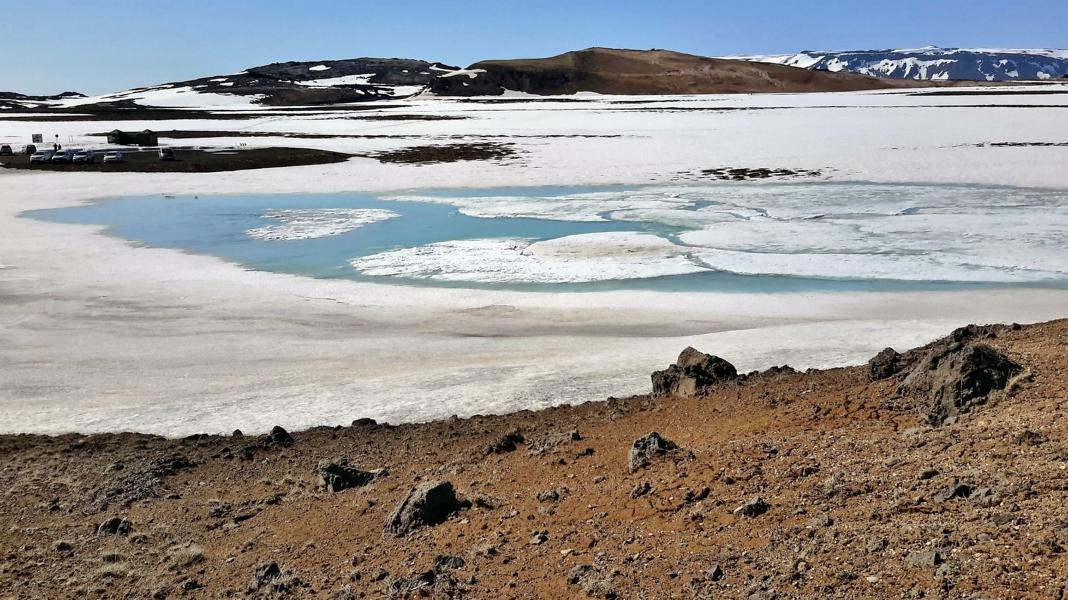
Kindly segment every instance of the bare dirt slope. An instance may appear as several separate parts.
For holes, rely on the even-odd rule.
[[[488,95],[510,90],[542,95],[572,94],[578,92],[593,92],[605,94],[686,94],[854,91],[916,86],[926,83],[884,80],[852,73],[835,73],[738,60],[717,59],[665,50],[638,50],[591,48],[540,59],[490,60],[475,63],[468,69],[486,71],[474,77],[458,76],[437,78],[431,85],[434,92],[444,95]]]
[[[1036,325],[979,332],[982,341],[1020,366],[1008,386],[965,414],[933,428],[925,402],[898,396],[899,386],[916,386],[914,374],[871,381],[868,366],[802,373],[780,368],[715,385],[697,397],[617,399],[546,411],[398,426],[368,423],[267,436],[198,436],[177,440],[134,434],[0,437],[0,598],[273,597],[678,598],[1063,598],[1068,579],[1068,420],[1068,320]],[[654,431],[678,445],[632,472],[628,465],[631,442]],[[884,353],[879,369],[891,373],[904,358]],[[407,495],[416,486],[430,492],[424,503]],[[962,346],[951,338],[943,346],[956,352]]]

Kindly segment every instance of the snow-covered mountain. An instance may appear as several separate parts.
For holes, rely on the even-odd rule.
[[[917,49],[826,52],[805,51],[790,55],[732,57],[748,60],[833,72],[849,71],[877,77],[922,80],[965,80],[988,81],[1037,80],[1061,79],[1068,76],[1068,50],[1034,49],[979,49],[939,48],[934,46]]]

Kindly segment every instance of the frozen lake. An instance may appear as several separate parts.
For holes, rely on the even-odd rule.
[[[172,248],[219,257],[251,269],[324,278],[340,278],[408,285],[551,291],[646,289],[667,291],[766,292],[817,290],[903,290],[998,286],[1067,287],[1068,268],[1068,192],[1050,190],[978,186],[823,183],[749,183],[694,186],[470,189],[369,195],[357,193],[317,194],[123,197],[71,208],[37,211],[32,216],[55,221],[106,226],[116,236],[152,247]]]

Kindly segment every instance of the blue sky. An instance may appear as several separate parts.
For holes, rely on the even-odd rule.
[[[95,0],[30,2],[5,0],[0,20],[0,35],[9,56],[0,73],[0,91],[51,93],[68,90],[96,93],[214,74],[223,74],[276,61],[378,56],[420,58],[465,66],[480,59],[545,56],[592,46],[672,49],[711,56],[741,53],[783,53],[809,49],[861,49],[934,45],[965,47],[1068,47],[1068,0],[807,0],[724,1],[706,0],[394,0],[390,2],[348,0]]]

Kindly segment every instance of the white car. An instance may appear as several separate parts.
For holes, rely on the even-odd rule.
[[[113,163],[124,163],[124,158],[122,153],[117,151],[110,151],[105,153],[103,157],[102,162],[106,164]]]
[[[53,151],[49,150],[40,150],[35,152],[31,155],[29,160],[31,164],[49,163],[53,155]]]
[[[91,150],[78,150],[73,154],[72,161],[74,163],[91,164],[96,162],[96,154]]]
[[[75,151],[69,150],[65,150],[61,149],[53,154],[49,161],[52,163],[70,163],[72,160]]]

